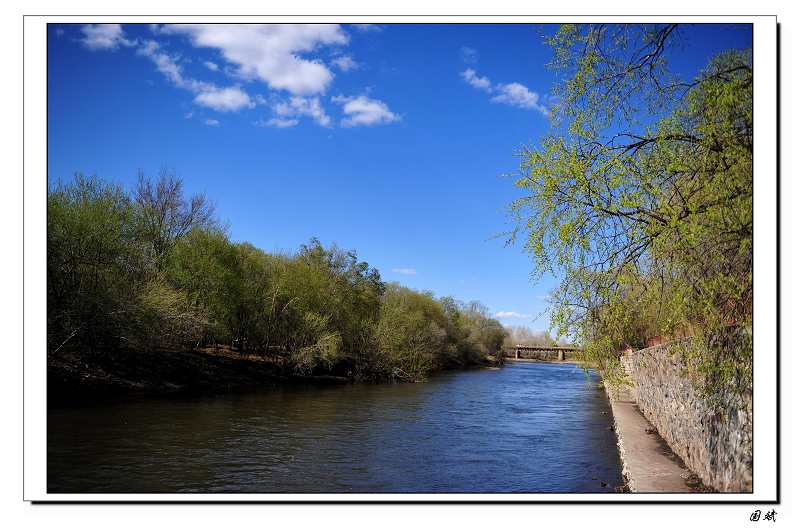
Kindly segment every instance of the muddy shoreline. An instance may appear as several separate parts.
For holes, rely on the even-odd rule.
[[[143,355],[120,352],[108,355],[92,355],[68,353],[48,357],[47,374],[48,402],[58,404],[112,396],[162,395],[173,394],[206,394],[294,384],[345,384],[352,380],[340,375],[310,375],[306,376],[290,374],[279,364],[249,355],[243,355],[228,351],[197,350],[184,352],[162,352]]]
[[[329,372],[304,375],[295,373],[279,360],[241,352],[225,347],[178,352],[160,352],[148,354],[118,352],[111,354],[93,355],[74,353],[63,353],[48,356],[47,373],[48,404],[55,405],[119,398],[160,395],[200,395],[290,386],[316,386],[341,385],[357,382],[388,382],[392,380],[378,376],[354,376],[346,365],[331,368]],[[440,371],[492,366],[493,361],[488,359],[484,365],[463,367],[443,368]]]

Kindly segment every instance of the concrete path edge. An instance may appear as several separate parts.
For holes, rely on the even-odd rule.
[[[623,475],[631,492],[636,493],[684,493],[692,491],[686,482],[692,473],[670,457],[668,448],[655,429],[642,414],[632,396],[630,389],[623,387],[614,390],[604,381],[605,388],[611,405],[620,456],[623,468]]]

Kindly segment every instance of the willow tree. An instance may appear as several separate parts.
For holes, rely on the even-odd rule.
[[[751,50],[730,50],[715,57],[692,79],[684,80],[669,69],[669,61],[682,37],[678,25],[565,25],[545,41],[553,48],[552,66],[563,81],[556,87],[551,133],[537,146],[521,150],[521,174],[516,184],[525,194],[510,206],[517,223],[511,239],[522,239],[534,260],[536,274],[551,273],[562,279],[553,296],[552,325],[560,336],[571,336],[584,344],[587,356],[611,371],[618,363],[616,353],[627,344],[639,348],[648,335],[693,336],[692,358],[707,382],[749,386],[752,312],[752,146],[753,138]],[[745,349],[720,348],[733,337],[745,340]]]

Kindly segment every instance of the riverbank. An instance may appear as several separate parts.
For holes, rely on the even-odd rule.
[[[66,352],[48,356],[48,400],[53,403],[67,402],[120,395],[206,394],[294,385],[317,384],[344,384],[361,381],[404,380],[398,376],[392,379],[358,377],[345,367],[334,367],[327,373],[298,374],[276,357],[270,358],[238,351],[225,346],[220,346],[189,351],[173,352],[159,352],[148,354],[118,352],[99,355],[92,355]],[[495,365],[493,358],[488,357],[476,367]]]
[[[643,415],[632,397],[630,388],[624,385],[612,387],[604,380],[604,385],[611,406],[620,457],[628,489],[634,493],[674,493],[707,492],[711,490],[704,486],[698,477],[690,471]]]
[[[92,356],[84,354],[68,353],[48,356],[48,400],[55,401],[90,398],[97,396],[137,394],[153,395],[183,393],[211,393],[269,386],[293,382],[347,383],[348,379],[342,376],[326,375],[306,376],[288,375],[281,366],[271,361],[225,349],[215,350],[210,349],[182,352],[160,352],[145,355],[121,352]]]

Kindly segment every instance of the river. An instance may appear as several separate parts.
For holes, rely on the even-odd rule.
[[[149,398],[50,409],[48,413],[48,489],[49,493],[301,492],[367,493],[386,492],[572,493],[609,492],[623,483],[609,404],[596,376],[569,364],[531,363],[511,363],[503,368],[440,373],[423,384],[361,384],[289,388],[202,397]]]

